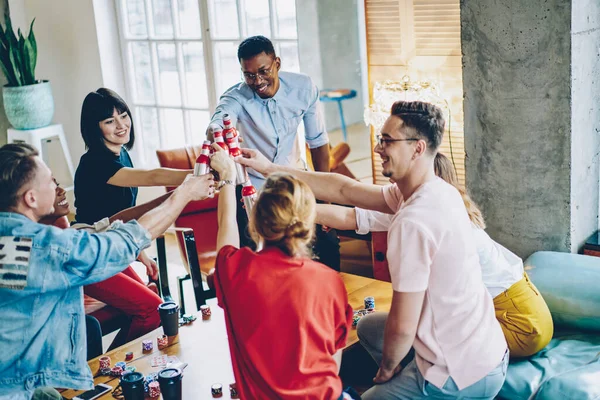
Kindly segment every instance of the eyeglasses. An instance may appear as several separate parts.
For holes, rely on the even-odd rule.
[[[259,77],[265,80],[269,77],[270,77],[272,72],[275,61],[266,69],[263,69],[259,70],[257,74],[249,73],[245,72],[243,73],[243,77],[246,82],[252,82],[256,81],[257,77]]]
[[[420,139],[416,138],[396,139],[387,138],[383,138],[382,135],[376,135],[376,140],[377,144],[381,147],[383,147],[389,143],[393,142],[410,141],[417,141]]]

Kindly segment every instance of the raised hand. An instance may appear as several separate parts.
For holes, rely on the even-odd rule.
[[[184,181],[181,186],[185,188],[186,193],[191,197],[191,200],[203,200],[214,194],[214,179],[212,174],[207,174],[200,176],[195,176],[191,175],[187,175]]]
[[[266,176],[272,171],[274,164],[267,159],[264,155],[257,151],[252,149],[242,149],[242,157],[238,157],[234,160],[242,165],[249,167],[262,174]]]

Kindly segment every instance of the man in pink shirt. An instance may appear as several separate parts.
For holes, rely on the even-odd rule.
[[[292,173],[309,184],[318,199],[380,211],[394,215],[388,234],[388,257],[394,293],[389,313],[376,313],[363,317],[358,326],[358,337],[380,367],[374,381],[376,385],[363,394],[363,399],[468,398],[493,399],[501,388],[505,378],[508,359],[507,345],[500,326],[495,317],[492,299],[483,283],[469,220],[461,196],[455,188],[435,176],[433,162],[443,136],[445,122],[440,108],[428,103],[398,101],[392,107],[391,115],[382,128],[375,151],[382,157],[383,174],[396,183],[386,188],[360,183],[340,175],[300,171],[272,164],[252,150],[244,150],[244,158],[237,161],[266,175],[281,170]],[[404,369],[399,365],[414,345],[416,356]]]

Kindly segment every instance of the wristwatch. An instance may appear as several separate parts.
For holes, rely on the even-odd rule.
[[[219,184],[218,189],[220,189],[224,186],[227,185],[231,185],[235,186],[235,181],[227,179],[222,179]]]

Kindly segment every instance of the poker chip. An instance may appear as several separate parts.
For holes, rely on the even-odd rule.
[[[136,371],[136,367],[134,366],[127,366],[125,369],[124,373],[134,372]]]
[[[222,389],[222,385],[220,384],[213,384],[211,387],[211,393],[214,398],[218,398],[222,397],[223,394]]]
[[[153,341],[148,339],[143,341],[142,344],[143,351],[152,351],[153,349]]]
[[[100,375],[106,376],[110,376],[111,374],[111,368],[101,368],[100,371]]]
[[[239,397],[239,395],[237,389],[237,384],[235,383],[233,383],[229,385],[231,399],[238,399]]]
[[[99,359],[99,363],[100,369],[106,368],[110,368],[111,362],[111,360],[109,356],[104,356]]]
[[[168,338],[166,335],[162,335],[158,337],[157,338],[157,347],[160,349],[162,349],[168,346]]]
[[[353,315],[353,320],[352,325],[355,329],[356,328],[358,323],[363,316],[373,313],[375,310],[371,308],[370,309],[366,309],[354,310]]]
[[[206,319],[210,318],[212,313],[211,312],[210,306],[206,305],[201,305],[200,309],[202,314],[203,319]]]
[[[148,391],[149,397],[154,398],[160,396],[160,387],[158,382],[157,381],[153,381],[148,384]]]
[[[127,354],[126,352],[125,360],[128,361],[132,360],[133,358],[133,352],[128,352]]]
[[[374,309],[375,307],[375,301],[374,297],[370,296],[364,298],[364,308],[367,309]]]
[[[120,367],[119,367],[116,366],[111,369],[111,375],[115,377],[118,377],[122,375],[123,371],[124,370]]]
[[[124,370],[126,367],[126,363],[122,361],[115,363],[116,368],[117,367],[119,367]]]

